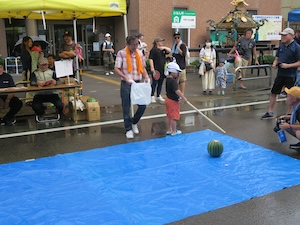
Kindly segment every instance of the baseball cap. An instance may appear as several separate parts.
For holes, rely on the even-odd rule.
[[[107,34],[106,32],[105,37],[111,37],[111,36],[108,32]]]
[[[43,57],[39,59],[39,64],[43,65],[44,64],[49,64],[48,61],[48,59]]]
[[[140,39],[140,37],[144,36],[144,34],[140,33],[137,35]]]
[[[179,35],[180,37],[180,32],[176,31],[175,31],[173,35],[174,36]]]
[[[219,61],[219,63],[225,63],[225,59],[224,58],[220,58]]]
[[[285,88],[285,92],[288,94],[289,94],[298,99],[300,99],[300,87],[296,86],[292,86],[294,87],[289,88],[291,89]]]
[[[71,32],[67,31],[65,31],[63,37],[68,36],[72,37],[72,36]]]
[[[280,31],[280,35],[285,35],[289,34],[294,35],[295,33],[293,29],[291,28],[285,28],[281,33]]]
[[[158,37],[154,39],[154,42],[158,42],[166,40],[160,37]]]
[[[169,75],[167,74],[173,72],[176,73],[180,72],[182,71],[177,63],[173,62],[171,62],[167,64],[166,72],[168,72],[164,74],[167,75]]]

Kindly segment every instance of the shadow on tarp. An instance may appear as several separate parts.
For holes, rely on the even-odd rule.
[[[237,203],[291,186],[300,184],[300,165],[299,161],[245,141],[208,130],[198,132],[131,143],[38,159],[33,161],[21,162],[0,165],[1,184],[0,189],[0,224],[107,224],[144,224],[163,224]],[[224,154],[219,158],[211,158],[207,152],[207,143],[213,139],[218,139],[224,144]]]

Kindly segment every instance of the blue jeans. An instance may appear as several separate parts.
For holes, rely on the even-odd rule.
[[[154,96],[155,90],[157,86],[157,88],[156,93],[158,98],[161,94],[162,88],[162,86],[165,76],[163,73],[161,73],[160,78],[157,80],[153,79],[153,74],[152,77],[152,83],[151,85],[152,89],[151,96]]]
[[[146,105],[138,105],[138,108],[133,117],[130,116],[131,101],[130,97],[131,85],[126,83],[125,81],[121,81],[121,89],[120,91],[122,103],[123,113],[124,124],[126,132],[130,130],[132,130],[132,124],[137,124],[143,115],[146,108]]]

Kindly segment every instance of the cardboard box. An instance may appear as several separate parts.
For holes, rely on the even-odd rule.
[[[86,103],[85,105],[87,98],[88,100],[89,96],[82,96],[81,99],[82,102],[84,103],[85,107],[82,112],[80,109],[77,109],[77,113],[76,118],[74,114],[75,114],[73,108],[73,103],[71,102],[69,102],[69,109],[70,117],[75,121],[87,120],[87,112]]]
[[[87,113],[87,120],[90,121],[99,121],[100,119],[100,107],[99,102],[85,102],[86,109]]]
[[[70,111],[69,109],[70,118],[71,118],[75,121],[76,121],[86,120],[87,116],[86,118],[86,109],[85,109],[82,111],[77,109],[76,114],[77,114],[76,117],[73,109],[73,105],[70,101],[69,106]]]

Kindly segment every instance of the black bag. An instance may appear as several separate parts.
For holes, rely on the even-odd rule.
[[[234,63],[235,59],[235,57],[236,56],[232,55],[228,57],[227,56],[226,61],[229,63]]]
[[[213,68],[210,63],[206,62],[205,63],[205,67],[206,71],[208,71],[212,69],[213,69]]]

